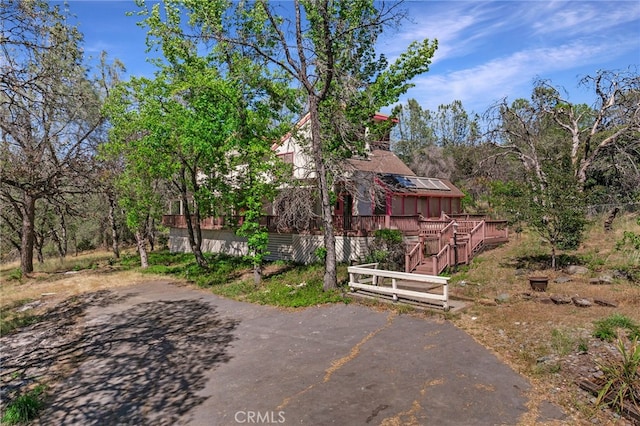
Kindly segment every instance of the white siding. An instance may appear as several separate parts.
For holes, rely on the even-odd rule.
[[[269,233],[268,254],[267,260],[285,260],[308,264],[318,261],[315,254],[317,249],[324,246],[322,235],[310,235]],[[202,230],[203,240],[202,248],[204,252],[222,253],[234,256],[239,256],[247,254],[246,238],[239,237],[229,230]],[[336,247],[337,261],[343,263],[356,262],[362,260],[368,252],[368,237],[352,237],[336,236]],[[171,228],[168,244],[171,252],[191,252],[186,229]]]
[[[284,138],[275,148],[276,154],[281,155],[293,153],[293,178],[298,179],[311,179],[315,177],[312,159],[305,150],[304,147],[309,145],[306,141],[310,139],[310,129],[307,121],[300,129]]]

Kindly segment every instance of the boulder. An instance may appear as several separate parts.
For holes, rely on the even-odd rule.
[[[579,297],[573,297],[572,300],[575,306],[582,307],[588,307],[592,306],[592,303],[587,299]]]
[[[594,301],[594,303],[601,306],[612,307],[617,307],[617,303],[604,299],[599,298],[595,298]]]
[[[559,295],[553,295],[549,298],[556,304],[570,304],[572,303],[572,299],[570,297]]]
[[[566,268],[566,272],[571,275],[583,275],[589,273],[589,269],[583,266],[575,265],[571,265]]]
[[[500,293],[495,299],[496,302],[499,303],[505,303],[509,301],[510,299],[510,295],[507,293]]]
[[[608,275],[601,275],[599,278],[600,284],[613,284],[613,280],[612,276]]]

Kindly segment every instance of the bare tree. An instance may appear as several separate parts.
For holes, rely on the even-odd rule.
[[[570,136],[571,146],[571,158],[577,179],[583,186],[586,181],[589,168],[602,156],[609,147],[624,144],[633,143],[637,149],[640,144],[637,134],[640,130],[640,75],[631,69],[623,72],[599,71],[596,75],[583,77],[580,84],[595,91],[597,99],[591,108],[573,104],[561,96],[560,91],[554,88],[546,81],[538,81],[535,91],[545,94],[544,102],[540,103],[543,113],[548,115]],[[638,164],[630,164],[631,167],[638,167]]]
[[[0,11],[3,34],[0,44],[0,196],[9,205],[21,223],[20,237],[21,268],[24,274],[33,272],[33,257],[37,203],[44,200],[55,205],[65,206],[67,195],[87,194],[87,181],[97,141],[93,132],[103,124],[100,108],[101,97],[100,86],[88,78],[80,46],[82,37],[78,30],[66,23],[65,11],[58,6],[52,7],[45,1],[1,0]]]

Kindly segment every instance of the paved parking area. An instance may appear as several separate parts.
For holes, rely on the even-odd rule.
[[[529,383],[462,331],[445,321],[428,320],[376,310],[357,304],[337,304],[298,310],[286,310],[227,300],[205,292],[162,282],[150,282],[129,288],[118,289],[88,303],[82,321],[75,329],[78,337],[58,355],[75,357],[72,369],[53,391],[53,400],[43,416],[43,424],[137,424],[234,425],[238,424],[383,425],[514,425],[525,412]]]

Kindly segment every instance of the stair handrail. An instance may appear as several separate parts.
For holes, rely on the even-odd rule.
[[[443,247],[449,245],[450,241],[453,237],[454,226],[458,226],[455,221],[452,221],[439,231],[438,238],[439,236],[438,250],[441,251]]]
[[[423,244],[421,239],[416,244],[409,252],[405,254],[405,272],[411,272],[422,262],[423,258],[423,248],[422,250]]]
[[[469,255],[475,252],[476,248],[483,244],[485,231],[485,222],[486,221],[482,220],[470,231],[469,236],[470,234],[469,241],[470,241],[469,248]]]
[[[440,250],[438,254],[432,256],[433,268],[432,266],[433,275],[437,275],[444,271],[450,264],[450,246],[451,245],[447,244]]]

